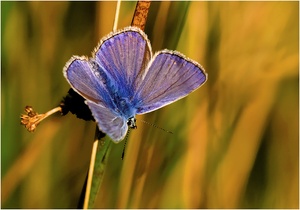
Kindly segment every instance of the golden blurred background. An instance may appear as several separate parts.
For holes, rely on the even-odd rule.
[[[179,51],[202,64],[208,74],[208,81],[198,90],[182,100],[147,115],[137,116],[138,129],[131,132],[127,145],[125,159],[121,160],[124,142],[112,146],[101,188],[98,195],[95,207],[100,208],[299,208],[299,13],[299,2],[166,2],[152,2],[145,31],[151,41],[153,52],[166,48]],[[116,2],[1,2],[1,208],[76,208],[88,168],[96,124],[80,120],[71,114],[61,117],[58,113],[42,122],[34,133],[29,133],[20,123],[20,116],[26,105],[30,105],[41,114],[57,106],[67,93],[69,86],[62,74],[63,67],[72,55],[90,55],[100,39],[112,30],[115,12]],[[121,5],[118,29],[130,25],[136,2],[125,1]],[[140,118],[175,133],[169,134],[139,121]]]

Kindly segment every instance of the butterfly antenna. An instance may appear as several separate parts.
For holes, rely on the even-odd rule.
[[[125,142],[124,145],[121,159],[123,160],[125,155],[125,150],[128,138],[129,134],[131,130],[130,128],[129,128],[125,138]]]
[[[167,130],[152,123],[146,122],[148,121],[140,120],[141,121],[144,123],[152,126],[159,129],[171,134],[173,134],[173,132]]]

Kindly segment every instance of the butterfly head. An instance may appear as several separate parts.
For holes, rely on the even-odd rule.
[[[136,124],[136,120],[135,117],[130,117],[129,119],[128,117],[127,124],[130,128],[135,129],[137,128]]]

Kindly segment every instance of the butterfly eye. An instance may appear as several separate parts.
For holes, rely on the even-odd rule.
[[[130,128],[135,129],[137,128],[136,123],[136,119],[134,117],[130,117],[127,121],[127,124]]]

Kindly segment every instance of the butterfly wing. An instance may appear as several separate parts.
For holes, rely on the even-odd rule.
[[[73,89],[75,90],[81,95],[85,98],[87,98],[94,101],[98,101],[99,100],[97,91],[97,87],[98,85],[92,70],[90,69],[92,68],[86,58],[74,56],[69,60],[64,68],[63,72],[65,77]]]
[[[105,70],[109,70],[109,73],[114,81],[116,82],[119,93],[124,96],[133,96],[136,87],[140,84],[147,65],[152,56],[150,44],[145,33],[138,28],[134,27],[126,27],[125,29],[109,35],[100,42],[99,46],[95,49],[94,54],[95,59],[97,63],[101,64]]]
[[[73,56],[67,63],[63,71],[65,77],[73,89],[82,96],[86,99],[109,107],[113,107],[113,105],[108,91],[106,87],[105,81],[99,79],[98,73],[94,70],[91,62],[86,59],[88,58],[83,57]]]
[[[85,57],[78,57],[74,56],[67,64],[64,69],[64,74],[67,80],[70,84],[73,89],[86,99],[86,102],[90,109],[94,118],[96,121],[100,130],[107,134],[116,143],[123,139],[127,131],[127,125],[125,121],[119,114],[114,111],[115,106],[111,99],[110,93],[107,89],[109,83],[111,83],[110,80],[100,66],[95,66],[92,60],[88,61]]]
[[[128,128],[125,118],[123,118],[117,113],[99,104],[94,103],[88,100],[86,102],[90,109],[97,123],[100,130],[105,133],[116,143],[120,142],[125,136],[127,132]]]
[[[201,65],[187,58],[183,55],[174,51],[164,50],[155,54],[148,67],[144,76],[143,81],[139,87],[135,95],[135,99],[137,102],[137,114],[141,114],[150,112],[160,108],[178,100],[186,96],[199,87],[206,81],[207,77],[206,73]]]

